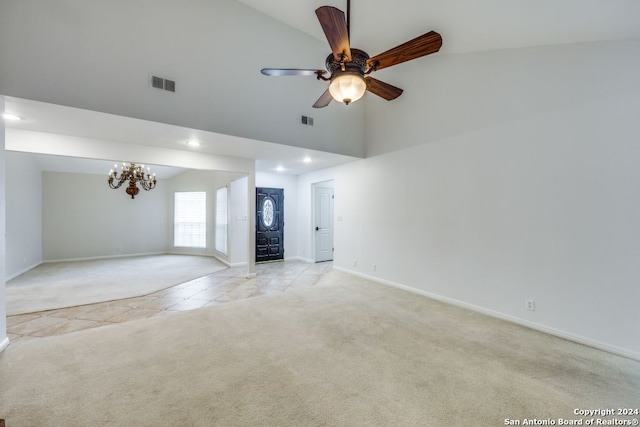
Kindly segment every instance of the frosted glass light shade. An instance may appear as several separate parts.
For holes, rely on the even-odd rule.
[[[361,75],[353,73],[343,73],[333,78],[329,86],[329,92],[336,101],[343,102],[347,105],[361,98],[364,94],[366,90],[366,83]]]

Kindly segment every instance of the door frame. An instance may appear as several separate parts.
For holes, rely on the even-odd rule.
[[[316,200],[316,188],[332,188],[334,192],[334,197],[332,200],[332,205],[331,209],[332,213],[331,218],[331,245],[333,249],[335,246],[335,220],[334,215],[335,183],[333,179],[319,182],[311,183],[311,212],[312,222],[311,226],[312,242],[312,258],[313,262],[317,262],[316,245],[316,236],[315,227],[317,223]],[[332,259],[333,261],[333,254]]]
[[[284,199],[285,197],[283,188],[267,187],[256,187],[255,192],[256,207],[255,210],[256,225],[255,230],[256,241],[254,258],[256,262],[266,262],[283,261],[285,252],[284,239]],[[260,243],[258,238],[259,228],[264,227],[271,228],[271,226],[267,225],[262,222],[262,216],[258,211],[262,211],[262,207],[258,205],[258,199],[261,192],[266,194],[265,200],[270,200],[276,204],[277,208],[274,213],[273,219],[277,227],[277,231],[266,230],[262,231],[269,238],[269,233],[277,233],[278,244],[276,246],[279,248],[277,256],[271,256],[269,252],[266,257],[268,259],[258,259],[258,251],[260,247]],[[270,242],[266,244],[268,250],[272,245]],[[274,200],[272,193],[278,194]]]

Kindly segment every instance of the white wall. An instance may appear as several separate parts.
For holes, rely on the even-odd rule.
[[[124,186],[119,189],[112,189],[108,186],[106,176],[97,175],[48,172],[43,172],[43,223],[42,227],[43,257],[44,261],[62,260],[135,254],[165,253],[168,248],[168,238],[166,226],[168,222],[167,187],[164,182],[159,182],[156,188],[150,191],[141,190],[134,200],[125,193]]]
[[[310,262],[314,262],[314,215],[313,185],[319,183],[337,179],[343,184],[344,179],[340,179],[341,175],[351,170],[352,166],[348,168],[340,167],[322,170],[313,173],[300,175],[298,179],[297,209],[298,215],[298,245],[300,257]],[[344,216],[344,212],[337,210],[338,204],[334,202],[334,246],[337,252],[337,247],[339,240],[344,234],[336,228],[343,224],[341,220]],[[340,192],[345,191],[347,186],[341,186],[338,190],[334,190],[334,196],[337,200]],[[334,180],[331,185],[335,188],[336,184]],[[360,162],[356,162],[349,165],[356,165]],[[359,195],[352,195],[358,198]],[[334,251],[334,261],[336,254]]]
[[[142,189],[133,201],[124,191],[124,186],[115,190],[108,188],[105,175],[77,174],[53,172],[43,172],[31,153],[7,152],[7,193],[7,266],[8,279],[14,277],[43,261],[62,260],[172,252],[214,255],[215,227],[215,195],[217,188],[235,183],[231,188],[230,216],[241,218],[239,224],[229,230],[229,242],[243,242],[235,247],[235,256],[217,256],[232,263],[246,264],[248,219],[247,215],[248,203],[246,178],[232,182],[242,173],[191,170],[167,179],[161,179],[155,189],[147,192]],[[209,215],[207,250],[173,248],[173,195],[174,191],[207,191]]]
[[[8,248],[6,256],[6,277],[8,281],[42,262],[43,258],[42,237],[42,215],[43,209],[42,172],[36,160],[30,154],[6,151],[5,155],[6,163],[6,201],[7,205],[6,216],[6,247]]]
[[[177,248],[173,246],[173,222],[169,223],[167,231],[169,238],[169,244],[171,252],[180,253],[198,254],[215,256],[230,263],[235,262],[230,256],[215,251],[215,231],[216,193],[217,189],[225,186],[229,187],[231,182],[239,178],[242,174],[211,171],[189,170],[173,177],[167,185],[169,201],[168,206],[168,213],[171,218],[173,217],[174,202],[174,193],[184,191],[201,191],[206,192],[207,202],[207,210],[210,214],[207,217],[207,239],[206,248],[202,249],[190,248]],[[246,190],[245,192],[244,205],[247,205]],[[247,228],[247,222],[243,222]],[[237,204],[242,204],[239,200]],[[231,212],[232,216],[236,212]]]
[[[248,210],[248,186],[247,177],[231,181],[229,188],[230,188],[229,199],[229,262],[231,266],[240,266],[246,264],[248,253],[248,236],[249,230],[248,223],[250,214]]]
[[[0,120],[0,352],[4,350],[8,344],[6,328],[6,306],[5,293],[6,259],[6,237],[5,233],[6,229],[5,196],[5,175],[6,171],[5,166],[5,125],[4,120]],[[4,99],[0,95],[0,112],[4,112]]]
[[[170,252],[179,253],[216,256],[231,263],[234,259],[214,251],[215,233],[215,198],[217,189],[227,185],[242,174],[211,171],[190,170],[168,179],[159,181],[155,189],[147,192],[143,190],[133,200],[125,193],[124,188],[113,190],[107,186],[105,177],[100,175],[72,174],[44,172],[44,207],[43,222],[44,260],[53,260]],[[207,227],[207,245],[206,249],[178,248],[173,247],[173,222],[174,196],[175,191],[205,191],[207,195],[208,222]],[[235,203],[246,212],[247,200],[245,189],[243,198]],[[73,195],[69,190],[69,182],[73,182]],[[240,231],[241,236],[246,236],[246,232]],[[246,264],[246,241],[244,247]]]
[[[396,102],[383,105],[367,101],[368,149],[373,156],[363,161],[299,177],[299,199],[309,198],[310,183],[335,178],[335,202],[336,228],[335,266],[384,281],[406,286],[427,294],[632,357],[640,358],[640,312],[636,307],[640,296],[640,200],[637,188],[640,181],[640,86],[636,85],[640,69],[640,42],[614,42],[493,52],[445,57],[403,68],[396,74],[407,90]],[[310,212],[300,212],[302,251],[310,250],[310,236],[303,225],[310,221]],[[525,310],[525,299],[535,299],[536,311]]]
[[[256,187],[275,188],[280,188],[284,190],[284,254],[284,259],[303,259],[308,261],[305,257],[300,254],[298,247],[299,216],[298,211],[298,190],[297,177],[291,175],[272,173],[256,173]],[[255,191],[253,196],[255,197]]]
[[[328,51],[326,42],[309,36],[234,0],[161,0],[132,2],[128,0],[57,0],[0,1],[0,94],[115,114],[266,141],[357,156],[364,154],[364,106],[356,104],[347,108],[312,109],[313,105],[328,85],[312,77],[273,78],[262,75],[259,70],[264,67],[323,68]],[[150,88],[151,74],[176,80],[176,93]],[[312,130],[299,124],[301,115],[313,116],[316,121]]]
[[[254,164],[252,160],[170,149],[158,148],[151,150],[146,146],[94,139],[27,131],[16,129],[6,129],[6,148],[15,151],[24,151],[28,153],[37,153],[52,154],[60,156],[81,157],[92,159],[122,159],[135,160],[139,163],[174,166],[205,171],[234,171],[222,173],[230,177],[225,182],[243,176],[251,177],[253,183]],[[254,246],[255,235],[244,232],[248,240],[244,245],[245,249]],[[247,270],[248,274],[253,274],[255,267],[254,259],[250,259],[248,263]],[[166,236],[172,236],[173,230],[169,230],[170,226],[165,223]],[[247,228],[253,227],[253,217],[249,216]],[[99,187],[103,185],[104,176],[100,175]],[[170,242],[166,240],[163,247],[169,248]],[[110,256],[110,252],[95,256]],[[34,133],[40,134],[37,138],[32,137]],[[172,198],[169,209],[173,209]],[[79,255],[83,258],[89,255]]]
[[[637,91],[636,85],[631,84],[629,74],[639,66],[635,53],[638,49],[638,41],[618,41],[562,45],[450,55],[437,54],[380,71],[376,77],[402,86],[406,91],[397,100],[385,103],[374,97],[366,98],[366,153],[367,157],[485,129],[520,120],[530,120],[557,110],[571,109],[578,105],[607,99]]]

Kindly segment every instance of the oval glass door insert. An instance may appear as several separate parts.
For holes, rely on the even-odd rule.
[[[263,214],[262,219],[263,217],[263,223],[265,227],[271,227],[274,222],[274,207],[273,202],[270,198],[266,198],[263,203]]]

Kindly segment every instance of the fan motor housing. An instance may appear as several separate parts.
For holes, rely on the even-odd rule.
[[[330,72],[332,77],[336,76],[344,72],[348,72],[363,75],[366,71],[366,63],[370,56],[365,52],[361,50],[352,48],[351,50],[352,62],[343,62],[335,59],[333,54],[329,55],[326,60],[326,69]],[[344,71],[341,69],[344,63]]]

